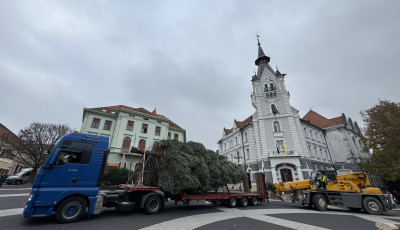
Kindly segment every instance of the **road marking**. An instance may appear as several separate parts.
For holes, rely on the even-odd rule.
[[[0,191],[11,191],[26,190],[32,190],[32,188],[25,188],[11,189],[6,189],[0,188]]]
[[[0,210],[0,217],[8,216],[17,215],[21,215],[23,212],[24,208],[13,208],[15,209],[10,209]]]
[[[204,214],[196,215],[174,219],[150,226],[141,229],[146,230],[156,230],[160,229],[169,230],[169,229],[173,230],[177,229],[177,226],[182,226],[182,223],[185,223],[184,229],[194,229],[209,224],[220,221],[229,219],[233,219],[241,217],[245,217],[254,219],[294,229],[320,230],[327,230],[324,228],[293,221],[267,216],[265,216],[269,214],[286,213],[299,213],[299,210],[287,209],[272,209],[264,210],[260,209],[250,210],[243,210],[227,208],[220,207],[215,209],[221,210],[223,212]],[[302,210],[301,213],[315,213],[315,211],[309,210]]]
[[[27,196],[30,194],[28,193],[25,193],[21,194],[6,194],[0,195],[0,198],[5,197],[10,197],[23,196]]]

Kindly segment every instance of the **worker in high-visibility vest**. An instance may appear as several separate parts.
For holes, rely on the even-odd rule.
[[[322,181],[322,186],[325,190],[326,188],[326,186],[328,182],[327,176],[323,173],[321,173],[322,177],[321,183]]]

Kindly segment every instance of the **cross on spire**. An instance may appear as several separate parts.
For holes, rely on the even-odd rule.
[[[257,33],[256,35],[258,43],[259,47],[260,45],[259,37],[260,37]]]

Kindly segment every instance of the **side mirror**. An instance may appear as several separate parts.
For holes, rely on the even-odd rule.
[[[44,166],[43,169],[48,170],[52,170],[54,167],[51,163],[50,165]]]

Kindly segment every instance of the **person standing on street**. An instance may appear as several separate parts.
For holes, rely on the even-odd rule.
[[[1,188],[3,184],[5,181],[6,177],[3,173],[0,177],[0,186]]]

